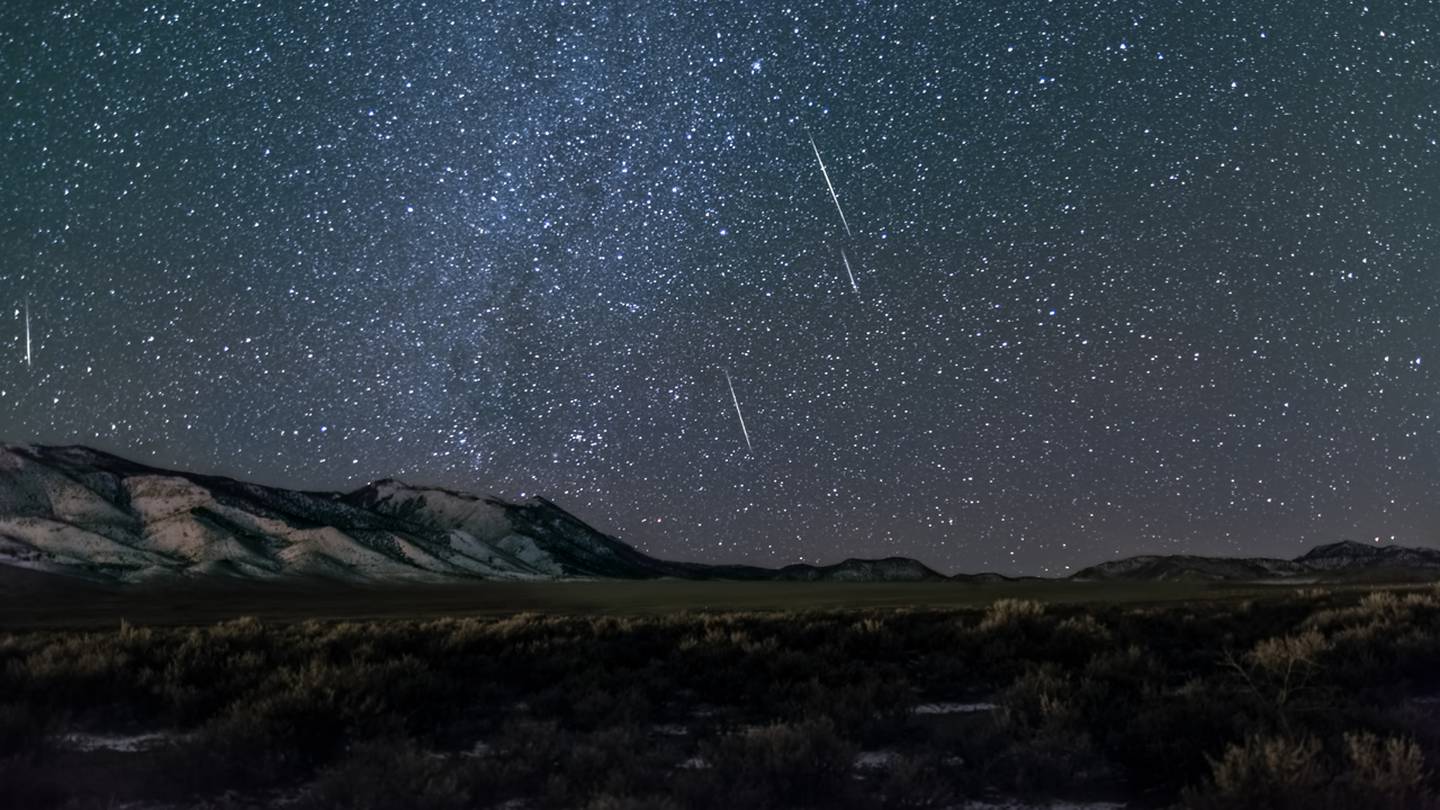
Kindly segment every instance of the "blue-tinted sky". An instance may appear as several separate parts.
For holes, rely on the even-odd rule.
[[[1440,542],[1440,322],[1440,14],[1430,2],[866,3],[172,2],[15,3],[0,18],[0,435],[9,441],[85,443],[154,463],[309,488],[345,488],[386,476],[508,495],[542,493],[650,552],[675,558],[772,563],[905,553],[942,569],[1050,573],[1135,551],[1288,555],[1339,538]],[[852,233],[846,233],[811,146],[813,135]],[[729,371],[754,449],[748,449],[724,375]],[[32,365],[25,365],[24,300],[32,321]]]

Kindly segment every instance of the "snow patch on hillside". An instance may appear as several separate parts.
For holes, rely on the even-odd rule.
[[[170,564],[174,562],[160,555],[127,545],[67,523],[37,517],[0,517],[0,535],[44,551],[58,558],[68,558],[89,564],[133,567]]]
[[[556,576],[562,575],[564,570],[549,553],[539,547],[532,538],[517,534],[511,534],[502,538],[495,544],[497,548],[515,557],[538,571]]]
[[[210,504],[213,500],[209,491],[184,478],[163,476],[133,476],[124,480],[123,487],[129,499],[131,509],[147,524],[163,521],[173,517],[189,515],[193,509]]]

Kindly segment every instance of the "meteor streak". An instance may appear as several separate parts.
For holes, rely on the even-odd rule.
[[[847,235],[852,236],[851,230],[846,219],[838,199],[837,195],[812,135],[807,132],[809,139],[828,188],[838,212]]]
[[[859,294],[858,285],[854,276],[847,256],[843,248],[841,248],[842,261],[843,261],[850,282],[855,293]]]
[[[31,338],[30,315],[28,297],[25,301],[25,359],[28,368],[32,365],[32,347]]]
[[[728,386],[737,415],[749,452],[753,455],[753,446],[750,439],[741,410],[728,370],[722,369],[724,371]]]

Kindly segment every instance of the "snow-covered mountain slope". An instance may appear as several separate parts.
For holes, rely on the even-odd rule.
[[[643,555],[595,531],[548,502],[517,504],[383,481],[350,494],[295,492],[221,478],[154,469],[86,448],[7,445],[0,449],[0,563],[132,582],[166,574],[214,574],[250,578],[316,576],[362,581],[426,581],[468,577],[491,579],[535,579],[567,576],[646,575]],[[633,560],[637,570],[620,570]]]
[[[344,496],[344,501],[388,517],[417,524],[434,531],[446,532],[466,547],[478,543],[495,550],[494,564],[518,571],[538,571],[550,576],[611,576],[618,577],[682,575],[685,568],[648,557],[616,539],[600,533],[546,499],[537,498],[521,504],[442,489],[414,487],[392,480],[381,481]]]
[[[88,448],[0,445],[0,564],[125,583],[174,576],[217,576],[246,579],[317,577],[363,582],[426,582],[462,579],[513,580],[655,577],[761,579],[782,578],[913,579],[915,569],[939,577],[911,560],[849,561],[835,567],[842,575],[798,576],[799,566],[782,572],[743,566],[719,567],[657,560],[597,530],[541,497],[523,503],[383,480],[349,493],[303,492],[267,487],[218,477],[155,469]]]

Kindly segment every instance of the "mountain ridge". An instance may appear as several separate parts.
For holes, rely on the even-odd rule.
[[[824,566],[800,563],[774,568],[672,561],[653,557],[591,526],[556,503],[538,495],[523,502],[383,478],[348,492],[289,490],[219,476],[156,468],[88,447],[0,444],[0,566],[31,569],[97,581],[131,583],[180,577],[255,580],[314,578],[355,582],[432,583],[477,580],[658,579],[829,582],[993,582],[1013,579],[993,573],[943,575],[921,562],[906,557],[850,558]],[[1315,547],[1293,559],[1183,555],[1138,555],[1088,566],[1067,578],[1076,581],[1255,581],[1358,576],[1389,578],[1440,577],[1440,549],[1367,544],[1344,540]]]
[[[475,580],[649,579],[653,578],[836,581],[943,580],[944,576],[914,560],[846,560],[828,567],[799,564],[773,569],[747,565],[711,565],[658,559],[592,527],[551,500],[538,496],[521,502],[383,478],[348,492],[289,490],[224,477],[152,467],[85,446],[47,446],[0,444],[0,564],[103,581],[136,582],[177,577],[214,577],[263,580],[302,577],[361,582],[445,582]]]
[[[1140,555],[1099,563],[1076,572],[1069,578],[1081,581],[1143,580],[1148,581],[1198,580],[1225,581],[1292,579],[1318,577],[1341,573],[1395,579],[1440,577],[1440,549],[1392,545],[1369,545],[1351,539],[1317,546],[1292,559],[1260,557],[1210,557],[1195,555]]]

